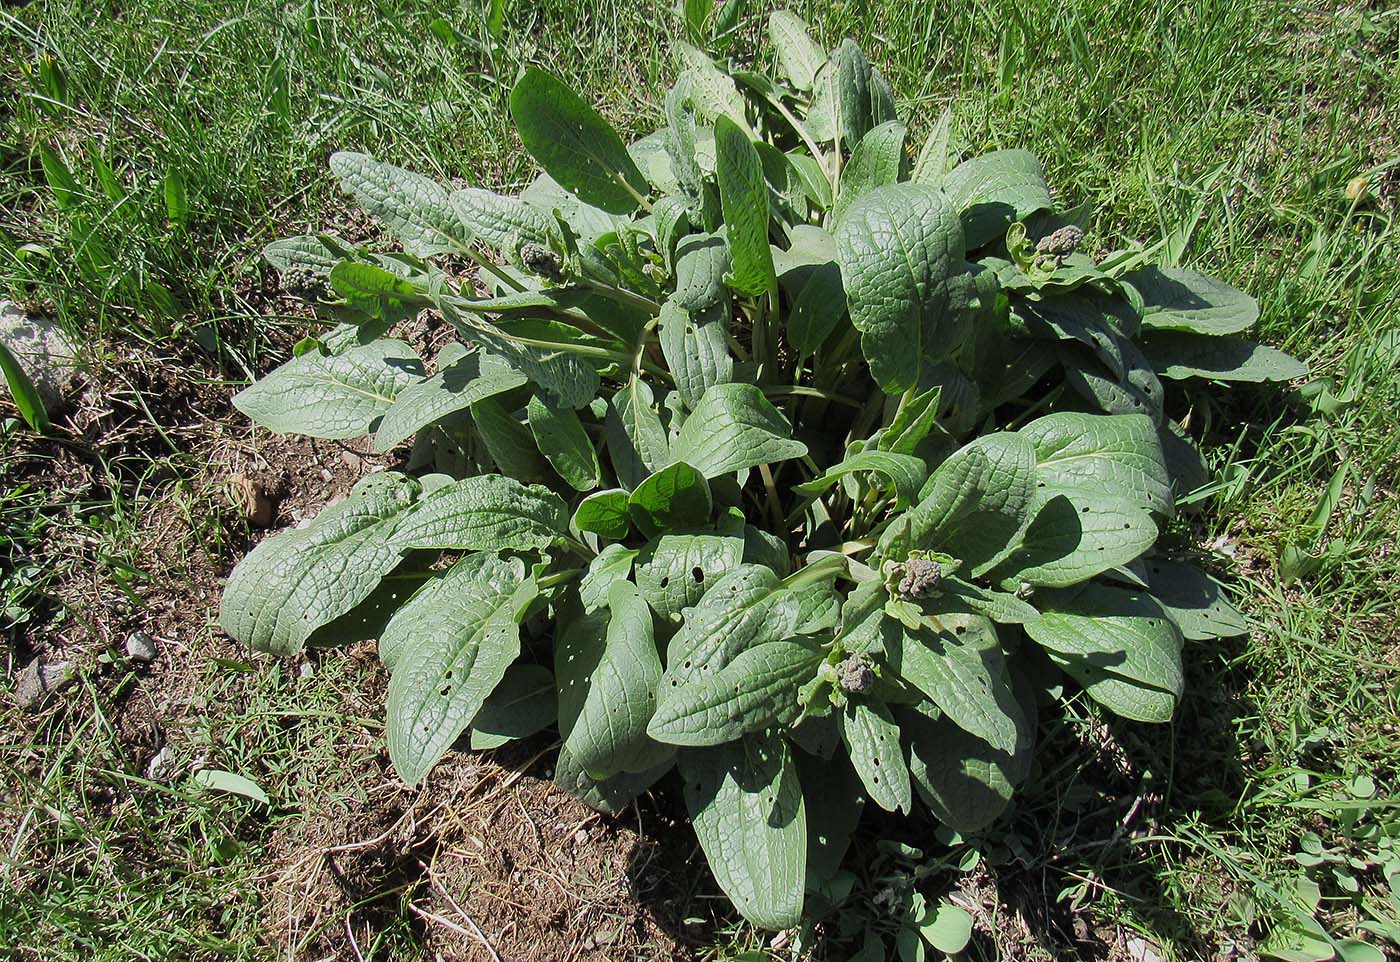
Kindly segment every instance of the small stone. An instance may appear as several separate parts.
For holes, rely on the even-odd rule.
[[[243,475],[230,477],[228,495],[231,505],[242,514],[253,527],[266,528],[272,524],[275,514],[273,500],[260,484],[253,479]]]
[[[319,473],[323,481],[330,482],[334,480],[334,476],[330,470],[322,466]]]
[[[37,709],[49,693],[57,690],[74,678],[73,662],[65,661],[43,664],[40,658],[36,658],[16,675],[15,698],[20,707],[27,710]]]
[[[341,455],[342,461],[349,467],[353,469],[359,469],[363,463],[363,459],[355,452],[348,450],[342,450]]]
[[[27,316],[14,302],[0,300],[0,340],[9,348],[33,383],[49,413],[60,411],[76,392],[80,382],[81,370],[74,345],[58,325],[47,319]]]
[[[128,636],[125,645],[126,655],[133,660],[142,663],[149,663],[155,660],[158,654],[158,649],[153,639],[143,632],[135,631]]]
[[[170,782],[175,774],[176,765],[174,755],[168,744],[163,746],[149,759],[146,770],[146,775],[149,780],[160,782]]]
[[[315,673],[315,667],[308,661],[302,661],[299,666],[298,671],[299,677],[303,679],[314,677]]]
[[[574,840],[575,844],[580,845],[586,844],[589,838],[588,830],[580,828],[574,834]]]

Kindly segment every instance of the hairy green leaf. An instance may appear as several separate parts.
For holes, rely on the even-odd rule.
[[[1091,583],[1078,591],[1039,599],[1043,617],[1024,626],[1027,633],[1094,698],[1116,713],[1138,721],[1168,722],[1184,687],[1181,658],[1182,636],[1170,618],[1147,593]]]
[[[851,455],[810,481],[794,486],[792,490],[809,495],[821,494],[844,477],[854,473],[868,472],[880,475],[892,485],[897,497],[897,508],[907,508],[915,500],[927,477],[927,470],[924,461],[911,456],[876,450],[865,450]]]
[[[850,759],[870,798],[887,811],[910,812],[912,801],[910,775],[900,742],[900,731],[888,707],[877,699],[851,699],[839,716],[842,737],[848,749]]]
[[[759,388],[750,384],[733,383],[717,385],[707,390],[686,421],[671,448],[671,461],[685,461],[697,469],[707,478],[714,478],[746,468],[801,457],[807,453],[806,445],[792,438],[792,427],[767,399]]]
[[[711,584],[741,564],[744,547],[744,541],[731,535],[703,534],[665,534],[641,548],[636,561],[636,581],[646,599],[659,616],[670,621],[679,621],[682,611],[699,601]]]
[[[571,632],[561,635],[555,654],[555,671],[561,693],[561,736],[574,761],[596,779],[620,772],[645,772],[671,756],[672,750],[649,739],[646,728],[657,706],[656,688],[662,670],[653,632],[652,613],[633,583],[618,579],[609,587],[609,620],[600,644],[595,632]]]
[[[963,237],[956,213],[939,191],[920,185],[906,183],[878,187],[860,196],[847,210],[835,233],[836,245],[851,320],[862,335],[862,348],[874,379],[887,394],[898,394],[918,383],[923,366],[957,345],[961,319],[950,303],[950,278],[963,267]]]
[[[487,698],[472,722],[470,744],[474,750],[493,749],[510,741],[529,737],[555,722],[557,705],[554,675],[542,665],[516,663],[508,668],[501,681]]]
[[[613,467],[621,484],[629,490],[633,489],[656,469],[672,461],[671,444],[656,408],[651,387],[638,376],[634,376],[610,399],[604,425],[604,436]]]
[[[766,929],[786,929],[796,924],[801,916],[806,873],[807,830],[802,790],[789,752],[781,738],[745,739],[728,745],[682,752],[678,758],[686,803],[702,848],[718,884],[747,920]]]
[[[662,686],[659,701],[647,730],[651,737],[662,743],[686,746],[710,746],[732,741],[747,733],[761,730],[775,723],[790,724],[801,711],[797,690],[814,675],[822,657],[820,651],[796,640],[761,642],[739,653],[735,658],[716,673],[672,687]]]
[[[415,629],[398,654],[390,678],[386,712],[387,739],[390,758],[401,779],[410,786],[418,783],[473,721],[488,695],[494,690],[520,651],[518,592],[529,588],[529,581],[503,591],[483,575],[484,570],[465,567],[460,578],[453,573],[433,585],[432,607],[415,608]]]
[[[1143,301],[1141,320],[1143,327],[1155,330],[1181,331],[1207,335],[1222,335],[1242,332],[1252,327],[1259,317],[1258,302],[1252,297],[1218,279],[1189,270],[1148,266],[1125,275],[1123,279],[1137,290]]]
[[[469,550],[473,551],[510,550],[528,551],[544,549],[566,537],[568,521],[567,507],[557,495],[542,486],[522,484],[514,479],[498,475],[478,475],[452,483],[425,497],[415,510],[393,533],[392,544],[402,550],[421,548]]]
[[[526,148],[557,183],[586,203],[614,214],[628,214],[635,210],[650,188],[617,133],[598,113],[562,81],[538,67],[529,67],[511,90],[510,112]]]
[[[648,537],[656,537],[665,532],[698,528],[709,522],[713,504],[709,485],[704,477],[697,469],[682,461],[670,465],[657,471],[635,488],[628,499],[627,512],[640,531]]]
[[[1023,714],[1010,687],[1007,671],[994,626],[982,616],[947,614],[933,619],[938,625],[904,632],[898,671],[901,677],[924,693],[959,727],[984,740],[996,750],[1009,753],[1015,750],[1019,727],[1024,724]]]
[[[1209,336],[1177,332],[1156,332],[1143,337],[1142,349],[1151,365],[1161,376],[1177,380],[1196,377],[1214,380],[1248,382],[1287,381],[1308,375],[1308,367],[1297,359],[1279,350],[1243,339]]]
[[[673,375],[680,398],[689,409],[696,407],[707,390],[716,385],[734,381],[734,362],[729,350],[727,330],[729,309],[727,299],[692,313],[679,307],[672,298],[663,305],[659,321],[659,338],[662,352]]]
[[[527,415],[530,429],[541,452],[564,480],[577,491],[590,491],[602,484],[602,469],[594,443],[573,408],[536,395],[531,397],[527,405]]]
[[[717,176],[732,265],[726,281],[733,289],[743,294],[755,296],[764,295],[774,287],[776,280],[768,239],[768,196],[761,160],[745,130],[725,116],[716,121]]]
[[[877,187],[897,183],[905,170],[905,146],[906,128],[895,120],[872,128],[857,144],[848,164],[841,170],[840,191],[832,212],[833,220],[839,223],[854,201],[862,195]]]
[[[799,90],[810,91],[814,84],[817,73],[827,60],[826,55],[810,36],[805,23],[793,13],[785,10],[778,10],[770,14],[768,21],[768,34],[774,46],[781,70]]]
[[[420,258],[466,249],[472,239],[471,231],[459,218],[449,199],[447,190],[428,177],[376,160],[366,154],[350,152],[338,152],[331,155],[330,167],[343,186],[367,213],[377,216],[386,228],[403,246],[407,252]]]
[[[1249,626],[1245,618],[1229,601],[1220,585],[1194,565],[1157,558],[1150,558],[1141,563],[1153,597],[1175,623],[1185,638],[1192,640],[1228,637],[1247,633]]]
[[[630,529],[630,520],[628,512],[628,492],[622,489],[609,489],[591,494],[582,500],[575,510],[571,525],[581,531],[587,531],[612,540],[620,540],[625,537]]]
[[[313,632],[354,608],[374,591],[381,579],[399,564],[402,551],[390,541],[395,530],[418,499],[421,489],[419,482],[393,471],[366,477],[353,488],[348,499],[323,509],[307,527],[289,530],[262,542],[237,565],[224,588],[219,624],[228,635],[256,650],[287,656],[300,652]]]
[[[1141,415],[1106,416],[1063,411],[1036,419],[1018,432],[1035,446],[1037,486],[1055,493],[1077,492],[1087,501],[1106,492],[1125,497],[1141,499],[1143,506],[1162,515],[1171,515],[1173,507],[1170,483],[1156,427],[1148,417]]]
[[[1038,211],[1052,208],[1053,204],[1040,161],[1026,150],[1002,150],[974,157],[960,164],[943,177],[941,187],[960,214],[968,250],[976,249],[1002,235],[1010,225]]]
[[[398,395],[425,376],[421,361],[410,345],[398,340],[383,339],[333,355],[312,351],[292,359],[233,397],[234,406],[262,426],[277,433],[296,433],[320,438],[343,439],[368,435],[394,404]]]
[[[387,452],[423,428],[459,411],[465,410],[477,401],[504,393],[527,383],[526,377],[495,356],[481,352],[473,352],[447,364],[435,375],[407,386],[397,394],[392,405],[379,422],[375,435],[375,452]]]

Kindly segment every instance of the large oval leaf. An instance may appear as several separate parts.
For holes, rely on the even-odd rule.
[[[448,576],[434,585],[429,602],[413,609],[414,632],[398,654],[389,685],[386,712],[387,741],[391,761],[403,782],[416,785],[468,727],[520,651],[518,616],[521,604],[515,595],[529,584],[502,586],[486,577],[484,570],[465,567],[460,577]]]
[[[545,487],[528,485],[500,475],[478,475],[447,485],[425,498],[411,517],[394,532],[393,544],[401,550],[419,548],[473,550],[540,550],[567,536],[568,514],[565,503]]]
[[[375,437],[375,452],[387,452],[423,428],[453,413],[467,409],[477,401],[503,393],[528,383],[525,376],[494,356],[479,351],[466,355],[445,366],[435,375],[410,385],[398,393],[392,405],[378,424]]]
[[[862,335],[862,348],[873,377],[885,393],[898,394],[917,384],[924,364],[947,353],[958,344],[962,317],[950,301],[950,278],[963,268],[963,234],[955,210],[939,190],[907,182],[874,188],[854,201],[835,230],[837,254],[851,320]]]
[[[335,355],[314,350],[287,362],[232,398],[235,406],[261,426],[278,433],[296,433],[318,438],[341,439],[365,436],[374,430],[400,394],[425,377],[421,361],[410,345],[398,340],[382,339]]]
[[[740,383],[719,384],[708,389],[686,421],[671,448],[672,461],[685,461],[710,479],[746,468],[801,457],[807,453],[806,445],[792,438],[792,426],[755,385]]]
[[[422,491],[418,481],[387,471],[359,481],[346,500],[322,510],[307,527],[289,530],[263,541],[238,564],[225,587],[220,610],[220,626],[231,637],[258,650],[286,656],[300,652],[313,632],[359,605],[400,562],[403,553],[390,541],[394,531]]]
[[[1026,631],[1064,670],[1082,684],[1090,695],[1114,712],[1134,720],[1158,722],[1169,721],[1184,687],[1181,658],[1182,636],[1166,613],[1145,593],[1091,583],[1079,591],[1038,599],[1043,617],[1024,626]]]
[[[1062,411],[1036,419],[1017,432],[1034,444],[1036,461],[1035,475],[1040,486],[1061,493],[1075,490],[1088,500],[1106,492],[1141,500],[1143,506],[1162,515],[1171,515],[1173,504],[1170,482],[1155,424],[1145,415],[1094,415]]]
[[[797,924],[802,913],[807,843],[806,818],[801,786],[787,747],[779,737],[764,740],[749,738],[727,745],[681,752],[678,762],[684,782],[684,795],[700,844],[718,884],[745,918],[764,929],[787,929]]]
[[[747,133],[727,117],[721,116],[716,122],[717,179],[732,261],[727,283],[738,292],[753,296],[765,295],[777,282],[768,240],[768,193],[760,158]]]
[[[538,67],[529,67],[511,91],[510,111],[525,147],[557,183],[587,204],[615,214],[629,214],[637,208],[640,197],[649,192],[649,186],[615,130],[598,113],[562,81]]]

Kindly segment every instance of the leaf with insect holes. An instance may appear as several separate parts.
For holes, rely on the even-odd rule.
[[[514,479],[498,475],[477,475],[444,486],[423,499],[416,509],[392,534],[392,543],[401,550],[426,548],[477,551],[508,550],[526,551],[546,548],[567,537],[568,508],[557,495],[542,486],[522,484]]]
[[[772,570],[759,565],[743,564],[724,569],[721,577],[711,579],[708,589],[693,607],[684,612],[684,625],[672,638],[668,646],[663,685],[673,688],[717,674],[743,651],[761,643],[789,638],[803,626],[803,596],[799,591],[785,587]]]
[[[589,105],[561,80],[537,67],[528,67],[510,92],[510,111],[524,146],[554,180],[585,203],[614,214],[631,214],[650,188],[615,130]]]
[[[716,120],[717,177],[732,266],[726,282],[739,293],[754,296],[766,295],[775,286],[776,278],[768,238],[768,192],[760,158],[746,132],[726,116]]]
[[[900,731],[888,707],[876,698],[851,699],[838,716],[842,738],[847,747],[851,761],[861,779],[870,798],[887,811],[909,813],[912,801],[910,776],[900,743]]]
[[[1024,625],[1026,633],[1095,699],[1115,713],[1134,720],[1162,722],[1170,720],[1183,689],[1182,635],[1160,606],[1147,593],[1091,583],[1077,591],[1036,595],[1042,618]]]
[[[662,306],[659,321],[659,337],[662,353],[676,382],[676,389],[685,405],[692,409],[697,406],[707,390],[716,385],[734,381],[734,362],[729,350],[728,337],[728,302],[721,302],[693,312],[680,308],[672,298]]]
[[[330,157],[330,166],[346,191],[352,194],[365,212],[378,217],[383,225],[403,246],[404,250],[418,257],[428,257],[465,249],[472,241],[472,232],[459,218],[449,199],[448,191],[431,178],[379,161],[365,154],[352,152],[336,152]]]
[[[707,390],[686,421],[671,447],[671,461],[686,461],[710,479],[746,468],[802,457],[807,453],[806,445],[792,438],[792,426],[755,385],[741,383],[719,384]]]
[[[1195,565],[1158,558],[1148,558],[1141,563],[1153,597],[1177,626],[1186,639],[1195,640],[1229,637],[1244,634],[1249,630],[1249,622],[1229,601],[1221,586]]]
[[[474,351],[442,367],[437,374],[412,384],[400,391],[378,425],[375,436],[375,452],[380,453],[389,451],[422,429],[469,407],[477,401],[498,395],[525,385],[527,378],[494,355]]]
[[[1155,424],[1145,415],[1101,415],[1061,412],[1036,419],[1017,432],[1035,446],[1037,487],[1053,493],[1077,492],[1087,500],[1106,492],[1139,499],[1143,506],[1159,514],[1170,516],[1173,506],[1170,482]]]
[[[647,730],[650,737],[662,743],[685,746],[708,746],[722,744],[776,724],[790,725],[800,713],[799,688],[814,676],[823,654],[814,646],[797,640],[763,641],[739,653],[731,662],[712,675],[671,687],[661,686],[658,704]]]
[[[619,579],[609,589],[606,631],[576,631],[563,634],[555,653],[555,670],[560,692],[560,733],[573,760],[593,778],[603,778],[621,772],[646,772],[670,758],[674,750],[649,739],[646,728],[657,706],[657,686],[662,670],[654,637],[653,614],[633,583]]]
[[[636,560],[636,582],[648,602],[660,617],[677,623],[684,609],[696,604],[715,581],[738,566],[743,559],[744,543],[742,537],[705,533],[685,534],[669,533],[649,542],[641,548]]]
[[[330,356],[315,350],[293,358],[233,397],[234,406],[262,426],[277,433],[296,433],[318,438],[341,439],[365,436],[375,429],[381,417],[390,410],[399,394],[424,377],[423,366],[415,351],[403,341],[383,339]]]
[[[1135,500],[1111,493],[1092,495],[1076,489],[1056,490],[1049,487],[1036,489],[1036,496],[1030,507],[1031,521],[1010,552],[986,576],[1010,590],[1023,583],[1057,588],[1077,584],[1113,567],[1129,563],[1153,545],[1159,532],[1149,510]]]
[[[678,758],[686,803],[703,851],[718,884],[746,919],[762,928],[785,929],[796,925],[801,916],[806,873],[807,830],[802,790],[790,752],[781,738],[747,738],[722,746],[684,751]]]
[[[904,629],[898,668],[901,677],[927,696],[958,726],[989,744],[996,750],[1009,753],[1015,750],[1019,729],[1024,723],[1024,715],[1010,687],[1007,668],[993,624],[978,615],[948,614],[929,619],[932,623],[915,631]]]
[[[402,555],[390,538],[416,503],[422,489],[418,481],[394,472],[383,472],[360,481],[345,500],[322,510],[306,527],[288,530],[260,543],[235,568],[226,585],[220,611],[220,625],[230,637],[255,649],[285,656],[299,653],[315,630],[351,610],[371,594],[383,578],[399,564]]]
[[[975,249],[1002,235],[1010,225],[1038,211],[1051,209],[1053,204],[1040,161],[1028,151],[1016,149],[997,151],[971,158],[951,170],[942,178],[941,186],[960,215],[969,251]]]
[[[493,749],[510,741],[529,737],[552,724],[556,716],[556,694],[553,674],[542,665],[517,663],[508,668],[501,681],[487,698],[472,722],[470,745],[475,750]]]
[[[430,629],[444,600],[457,592],[465,591],[490,596],[512,591],[521,581],[524,573],[519,564],[504,560],[494,553],[482,552],[464,557],[446,572],[436,574],[419,588],[398,610],[386,625],[379,637],[377,649],[381,662],[392,671],[404,651],[415,643],[420,634]]]
[[[847,210],[834,235],[851,322],[862,333],[861,346],[877,384],[888,394],[897,394],[918,383],[924,365],[955,347],[963,321],[951,302],[952,278],[963,269],[963,236],[955,211],[939,191],[920,185],[905,183],[877,187],[861,195]]]
[[[455,570],[433,586],[430,600],[412,611],[415,629],[397,654],[389,683],[386,712],[386,726],[389,755],[398,776],[408,785],[417,785],[471,723],[520,651],[519,621],[526,598],[536,591],[517,561],[512,582],[493,581],[485,568],[463,567],[461,576]]]

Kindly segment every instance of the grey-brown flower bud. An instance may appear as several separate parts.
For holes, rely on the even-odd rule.
[[[311,302],[325,300],[331,292],[326,276],[309,268],[300,266],[293,266],[281,271],[282,288],[294,296]]]
[[[898,586],[899,593],[906,598],[914,599],[926,597],[937,589],[941,575],[940,567],[937,562],[919,558],[911,558],[905,565],[903,576]]]
[[[873,686],[875,678],[873,670],[861,654],[856,653],[850,655],[837,665],[837,679],[840,689],[847,693],[865,693]]]
[[[1039,240],[1036,247],[1037,254],[1061,258],[1075,252],[1084,239],[1084,231],[1078,226],[1071,224],[1060,228]]]
[[[521,246],[520,251],[521,262],[526,269],[535,274],[552,280],[559,281],[563,279],[563,265],[562,260],[558,254],[539,244],[528,243]]]

